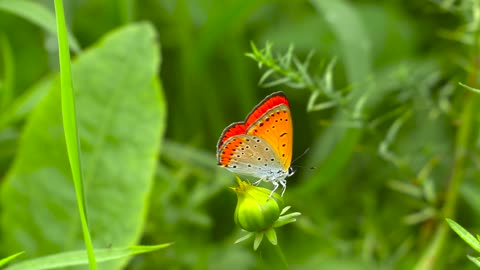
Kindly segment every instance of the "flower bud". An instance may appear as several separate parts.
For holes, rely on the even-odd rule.
[[[252,185],[250,183],[244,182],[237,178],[239,186],[233,189],[236,193],[238,199],[234,217],[235,223],[243,229],[250,232],[258,232],[270,228],[279,217],[282,206],[282,202],[281,198],[278,194],[274,193],[270,196],[271,192],[270,190]]]

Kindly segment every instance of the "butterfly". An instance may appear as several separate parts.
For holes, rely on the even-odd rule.
[[[256,106],[248,115],[244,122],[235,122],[225,128],[221,135],[217,144],[217,157],[218,165],[222,166],[235,173],[258,178],[257,185],[262,181],[271,182],[274,187],[271,196],[280,185],[283,187],[282,196],[286,189],[286,178],[294,174],[294,170],[291,166],[293,135],[292,121],[288,99],[283,92],[276,92],[269,95]]]

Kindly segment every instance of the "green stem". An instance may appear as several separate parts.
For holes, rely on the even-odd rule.
[[[455,209],[459,192],[459,188],[464,178],[464,171],[467,151],[470,145],[470,138],[472,134],[475,109],[478,97],[474,94],[470,92],[466,92],[464,98],[464,107],[460,119],[460,123],[455,144],[454,165],[452,175],[448,186],[446,189],[445,204],[442,210],[442,218],[453,218],[455,214]],[[433,240],[430,245],[426,250],[414,269],[419,270],[425,270],[436,269],[435,266],[445,244],[449,231],[447,222],[442,222],[438,227],[434,235]]]
[[[133,21],[134,20],[135,4],[135,0],[121,0],[116,3],[118,6],[121,23],[125,25]]]
[[[281,248],[280,247],[278,243],[276,244],[278,245],[273,245],[267,241],[264,241],[261,245],[261,252],[262,256],[265,266],[268,266],[267,269],[285,270],[289,270],[290,268]]]
[[[0,111],[4,112],[11,102],[13,96],[15,77],[15,64],[13,52],[12,48],[8,39],[7,35],[3,33],[0,33],[0,54],[3,58],[3,84],[0,88],[0,105]]]
[[[467,153],[471,143],[471,138],[473,130],[474,116],[479,99],[478,94],[468,91],[464,93],[462,102],[463,108],[460,118],[460,122],[455,143],[454,161],[454,165],[449,184],[446,189],[445,202],[442,212],[442,217],[453,219],[455,214],[455,210],[460,186],[464,178]],[[415,267],[414,270],[427,270],[436,269],[436,265],[443,249],[446,244],[449,231],[449,225],[445,222],[441,222],[437,228],[434,235],[433,240],[427,248]],[[472,62],[472,67],[471,71],[468,75],[468,85],[476,87],[478,74],[480,67],[477,58],[480,54],[478,46],[480,39],[480,32],[477,25],[474,45],[470,47],[470,58]],[[476,3],[475,9],[480,9],[480,6]]]
[[[280,262],[281,262],[285,269],[289,269],[288,262],[287,262],[285,257],[279,245],[279,244],[275,245],[272,245],[273,249],[274,249],[277,256]]]
[[[71,72],[70,58],[64,12],[62,0],[54,0],[55,7],[59,52],[61,95],[62,115],[67,151],[73,178],[83,235],[88,257],[90,269],[96,270],[97,268],[92,241],[89,233],[84,193],[83,190],[83,180],[80,153],[80,146],[78,134],[74,94]]]

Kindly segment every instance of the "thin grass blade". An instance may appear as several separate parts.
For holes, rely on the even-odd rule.
[[[70,165],[75,188],[76,196],[84,240],[89,260],[90,269],[96,270],[97,268],[92,242],[88,226],[85,200],[85,196],[83,188],[83,176],[80,152],[80,142],[78,137],[77,120],[70,62],[70,54],[68,44],[67,30],[65,20],[62,0],[55,0],[55,9],[56,13],[59,53],[61,89],[61,101],[63,124],[68,156]]]
[[[0,267],[5,265],[16,258],[17,257],[23,254],[24,252],[22,251],[7,257],[0,260]]]

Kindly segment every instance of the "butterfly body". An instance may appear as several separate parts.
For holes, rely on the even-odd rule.
[[[293,132],[290,110],[288,101],[283,92],[277,92],[268,96],[253,109],[244,122],[237,122],[230,125],[224,130],[217,144],[217,160],[219,165],[224,167],[235,173],[248,176],[259,178],[258,182],[262,181],[272,182],[274,186],[274,192],[280,184],[285,190],[286,186],[286,178],[293,174],[291,167]]]

